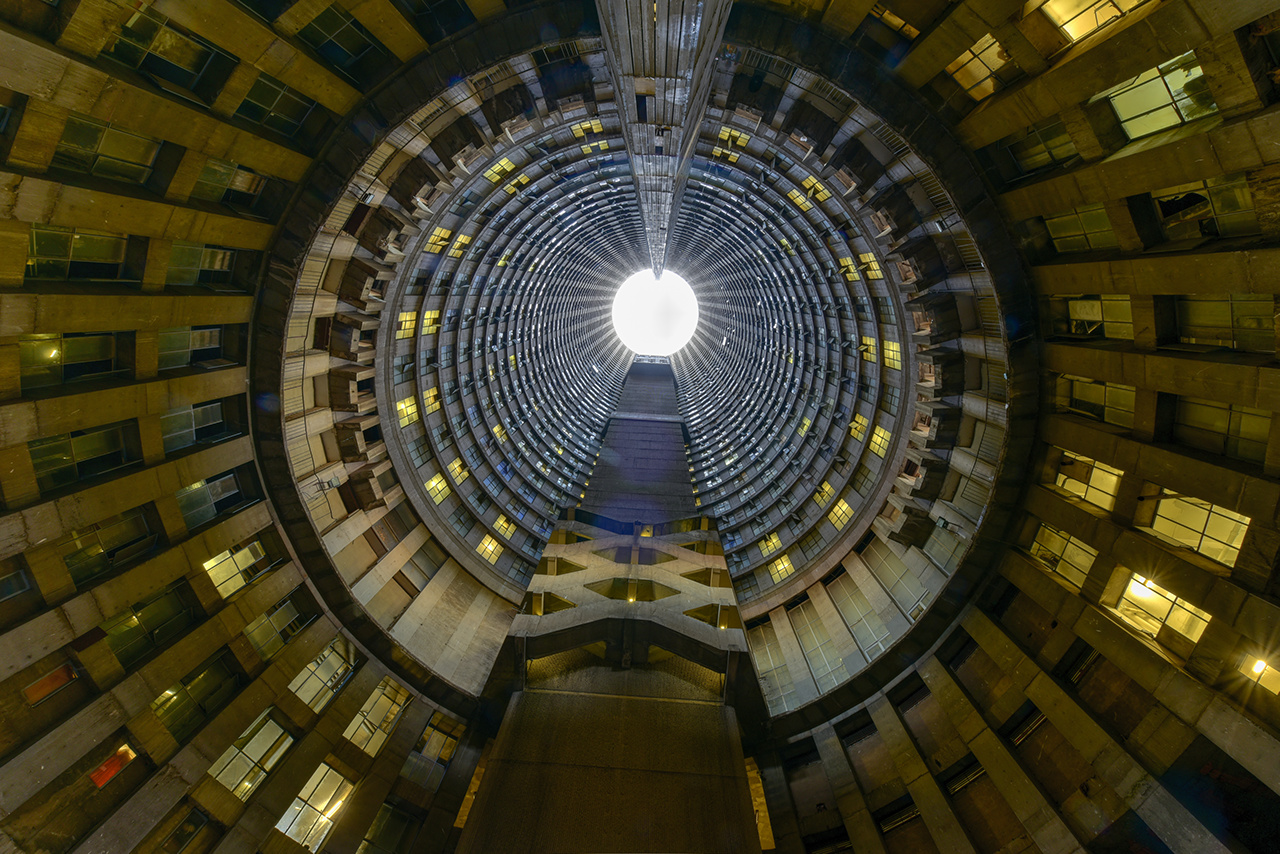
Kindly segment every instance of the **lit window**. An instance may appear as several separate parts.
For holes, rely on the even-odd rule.
[[[510,539],[516,530],[516,525],[504,515],[500,514],[495,522],[495,529],[505,538]]]
[[[276,828],[309,850],[318,851],[333,826],[334,820],[353,789],[353,785],[335,769],[326,763],[321,763],[288,809],[277,823]]]
[[[411,396],[398,401],[397,400],[396,407],[399,426],[403,428],[419,420],[418,408],[416,400]]]
[[[829,482],[824,481],[815,493],[813,497],[815,502],[820,506],[824,506],[834,497],[835,491],[833,486]]]
[[[397,323],[395,334],[395,339],[403,339],[412,337],[416,320],[416,312],[412,311],[399,312],[397,319]]]
[[[884,343],[884,363],[887,368],[901,370],[902,366],[902,356],[901,343],[894,341],[886,340]]]
[[[1218,107],[1194,52],[1188,52],[1141,74],[1133,79],[1096,96],[1094,100],[1108,99],[1129,139],[1133,140],[1188,122],[1217,113]]]
[[[781,542],[776,532],[771,532],[764,538],[758,542],[761,555],[766,557],[781,548]]]
[[[1280,694],[1280,670],[1271,666],[1264,659],[1256,659],[1251,656],[1246,656],[1239,667],[1240,672],[1244,673],[1248,678],[1257,683],[1267,690],[1274,694]]]
[[[507,195],[513,195],[518,191],[519,187],[526,185],[531,181],[528,175],[522,173],[511,181],[505,188]]]
[[[443,251],[452,235],[452,230],[441,227],[436,227],[429,237],[424,249],[428,252],[434,254],[438,254]]]
[[[889,445],[891,433],[884,427],[877,425],[874,429],[870,444],[870,448],[877,456],[884,457],[886,456]]]
[[[1081,587],[1097,556],[1097,551],[1075,537],[1046,524],[1042,524],[1029,551],[1033,557],[1049,570],[1061,576],[1077,589]]]
[[[873,280],[879,280],[885,278],[877,258],[874,253],[861,253],[858,257],[862,268],[865,272],[868,279]]]
[[[831,197],[830,191],[814,176],[809,176],[801,183],[808,197],[819,202],[825,201]]]
[[[451,494],[451,490],[447,482],[443,473],[438,473],[425,483],[425,487],[435,504],[439,504],[447,497]]]
[[[877,342],[875,338],[871,336],[862,336],[860,350],[863,359],[873,363],[877,361]]]
[[[1092,419],[1130,428],[1133,424],[1136,389],[1133,387],[1064,374],[1059,379],[1057,385],[1057,405],[1063,409]]]
[[[210,768],[208,773],[241,801],[247,801],[257,787],[263,782],[270,771],[295,740],[271,715],[273,708],[268,708],[244,731]]]
[[[571,126],[571,130],[576,138],[583,138],[590,133],[599,133],[603,132],[602,122],[599,118],[595,118],[579,122]]]
[[[841,272],[847,281],[858,281],[861,277],[858,271],[857,265],[851,257],[843,257],[838,259]]]
[[[458,742],[465,730],[465,726],[437,711],[420,737],[413,751],[408,755],[400,776],[430,792],[437,791],[449,766]]]
[[[1159,500],[1152,530],[1194,550],[1206,557],[1228,566],[1234,566],[1242,543],[1252,519],[1201,499],[1164,492]]]
[[[509,158],[503,157],[491,167],[484,171],[484,177],[494,184],[498,183],[508,174],[514,170],[514,164]]]
[[[803,191],[797,188],[794,188],[788,192],[788,198],[798,207],[803,211],[808,211],[812,209],[813,205]]]
[[[855,414],[853,420],[850,425],[850,435],[856,440],[860,441],[865,437],[869,423],[867,417],[861,414]]]
[[[807,432],[812,423],[810,418],[806,417],[802,417],[801,421],[797,429],[797,435],[803,437]]]
[[[437,310],[423,311],[422,326],[422,335],[436,334],[440,329],[440,312]]]
[[[136,758],[136,752],[126,743],[121,746],[109,757],[88,775],[98,789],[102,789]]]
[[[828,519],[833,526],[838,530],[842,529],[852,517],[852,510],[850,506],[843,498],[837,501],[828,515]]]
[[[284,646],[310,623],[314,615],[301,612],[293,594],[278,602],[259,617],[248,624],[244,630],[244,634],[263,660],[269,660],[282,650]]]
[[[986,34],[944,69],[975,101],[980,101],[1002,88],[1018,74],[1017,66],[1011,62],[1007,54],[991,34]]]
[[[343,736],[371,756],[376,756],[398,722],[401,712],[411,699],[408,691],[389,676],[383,679],[344,731]]]
[[[460,484],[468,478],[470,473],[460,458],[455,458],[448,466],[449,475],[455,483]]]
[[[491,536],[486,535],[476,548],[477,553],[488,562],[494,565],[504,550],[501,544]]]
[[[1166,626],[1194,644],[1199,640],[1210,618],[1208,613],[1186,602],[1148,579],[1138,575],[1133,575],[1116,609],[1123,618],[1137,629],[1157,639],[1162,627]]]
[[[227,550],[205,561],[203,567],[215,585],[220,596],[225,599],[242,587],[255,576],[265,557],[265,552],[259,541],[255,540],[247,545]]]
[[[780,582],[794,573],[794,567],[788,555],[785,554],[768,564],[768,570],[770,575],[775,584]]]
[[[1072,42],[1078,41],[1093,32],[1120,19],[1124,14],[1141,4],[1145,0],[1044,0],[1041,10],[1049,19],[1055,23]]]
[[[464,254],[465,248],[471,241],[473,237],[464,234],[458,236],[454,244],[447,254],[452,258],[460,258]]]
[[[74,665],[70,663],[64,663],[39,678],[22,689],[23,699],[30,705],[36,705],[73,682],[79,675]]]
[[[433,387],[426,389],[423,393],[423,411],[428,414],[438,411],[441,406],[440,394],[438,387]]]
[[[1114,468],[1085,457],[1063,451],[1055,481],[1056,485],[1100,508],[1109,511],[1114,508],[1115,496],[1123,471]]]
[[[501,425],[493,425],[492,430],[499,443],[504,443],[508,441],[509,436],[505,428]]]
[[[354,647],[343,637],[339,635],[320,654],[294,677],[288,687],[300,700],[315,712],[320,713],[341,689],[354,670],[356,655]]]

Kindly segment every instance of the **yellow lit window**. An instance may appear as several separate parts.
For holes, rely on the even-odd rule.
[[[452,234],[451,230],[440,227],[436,227],[428,239],[425,249],[428,253],[437,254],[442,252],[447,244]]]
[[[829,482],[824,481],[814,495],[815,502],[824,507],[831,499],[834,495],[834,488]]]
[[[789,256],[796,256],[796,252],[787,238],[784,237],[779,239],[779,244]]]
[[[1104,510],[1112,510],[1115,503],[1115,496],[1123,471],[1085,457],[1064,451],[1059,463],[1055,484]]]
[[[1135,573],[1115,609],[1123,618],[1140,631],[1156,639],[1164,625],[1193,643],[1198,642],[1210,619],[1210,615],[1146,578]]]
[[[860,275],[855,262],[851,257],[843,257],[838,260],[842,273],[847,281],[856,281],[860,279]]]
[[[877,259],[873,253],[860,253],[859,260],[865,269],[867,278],[872,280],[883,279],[884,276]]]
[[[751,138],[750,135],[730,127],[722,125],[719,134],[719,140],[728,147],[745,147]]]
[[[806,417],[802,417],[801,422],[797,430],[797,435],[803,437],[807,432],[812,423],[810,418]]]
[[[884,363],[886,367],[894,369],[901,370],[902,366],[902,354],[900,342],[886,340],[884,343]]]
[[[514,195],[520,187],[528,184],[530,180],[527,174],[522,173],[511,181],[505,188],[506,193],[509,195]]]
[[[876,351],[876,339],[871,336],[862,336],[860,349],[863,358],[869,362],[876,362],[877,358]]]
[[[841,530],[848,522],[852,517],[852,510],[850,506],[843,498],[837,501],[828,515],[828,519],[837,530]]]
[[[418,406],[416,401],[412,396],[407,398],[397,401],[396,406],[399,425],[402,429],[419,420]]]
[[[499,443],[506,443],[509,437],[508,433],[502,425],[494,425],[492,430]]]
[[[878,456],[885,457],[888,449],[890,438],[890,432],[885,428],[881,426],[875,426],[870,444],[871,450]]]
[[[604,151],[609,149],[609,143],[605,140],[601,140],[593,143],[584,144],[580,146],[583,154],[590,154],[597,151]]]
[[[762,556],[767,556],[780,548],[781,544],[780,540],[776,532],[772,532],[758,542]]]
[[[514,165],[510,159],[504,157],[488,169],[482,174],[491,182],[495,184],[499,182],[508,174],[514,170]]]
[[[423,311],[422,324],[422,335],[434,334],[438,332],[440,328],[440,311],[437,310]]]
[[[825,201],[830,198],[831,194],[820,181],[813,176],[809,176],[802,183],[808,197],[819,202]]]
[[[395,334],[395,339],[402,339],[412,337],[417,315],[415,311],[409,311],[407,312],[399,312],[397,319],[397,324]]]
[[[788,198],[798,207],[803,211],[808,211],[812,209],[813,205],[802,190],[795,188],[788,193]]]
[[[423,391],[423,407],[426,414],[438,411],[441,405],[438,387],[432,387]]]
[[[869,423],[868,419],[863,415],[859,414],[855,414],[853,420],[850,425],[850,435],[856,440],[860,441],[865,437]]]
[[[503,551],[502,545],[496,540],[492,536],[486,535],[476,548],[477,553],[488,562],[494,565]]]
[[[516,530],[516,525],[504,515],[499,515],[495,523],[495,529],[503,536],[510,539]]]
[[[452,493],[443,473],[438,473],[425,483],[425,487],[435,504],[439,504]]]
[[[1159,500],[1155,519],[1152,524],[1153,530],[1212,559],[1228,566],[1234,566],[1251,519],[1221,506],[1193,497],[1164,492]]]
[[[733,163],[738,161],[740,156],[737,152],[731,150],[731,149],[719,146],[713,147],[713,156],[719,158],[725,159],[729,162]]]
[[[1271,666],[1264,659],[1256,659],[1248,655],[1241,664],[1239,668],[1246,676],[1274,694],[1280,694],[1280,670]]]
[[[788,555],[785,554],[772,562],[768,566],[768,570],[772,579],[775,583],[779,583],[794,572],[794,567]]]
[[[512,252],[509,250],[504,252],[497,263],[497,267],[503,267],[507,266],[512,255]]]
[[[460,484],[469,477],[469,471],[460,458],[455,458],[448,466],[449,473],[454,482]]]
[[[572,131],[575,137],[580,138],[584,138],[587,133],[600,133],[603,131],[601,119],[596,118],[580,122],[572,126]]]
[[[462,256],[467,245],[471,242],[472,238],[470,235],[459,235],[453,246],[448,252],[448,256],[454,258],[458,258]]]

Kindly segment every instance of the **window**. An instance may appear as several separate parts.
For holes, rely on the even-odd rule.
[[[466,246],[471,242],[472,238],[470,235],[459,235],[448,252],[448,257],[455,258],[461,258],[465,251]]]
[[[1152,530],[1211,559],[1228,566],[1234,565],[1251,519],[1225,508],[1196,498],[1164,492],[1158,502]]]
[[[1044,217],[1044,223],[1056,250],[1061,253],[1067,253],[1118,248],[1118,243],[1103,204],[1079,207],[1064,213]]]
[[[1204,237],[1232,237],[1259,234],[1259,223],[1244,172],[1158,190],[1152,194],[1167,240],[1198,240]]]
[[[827,517],[830,523],[838,530],[842,530],[845,525],[849,522],[853,514],[852,508],[844,499],[840,499],[835,504]]]
[[[768,564],[768,569],[770,576],[775,584],[780,583],[794,573],[794,567],[788,555],[785,554]]]
[[[880,409],[892,416],[896,416],[898,414],[901,402],[901,388],[894,386],[886,386],[883,390],[882,397],[880,403]]]
[[[384,75],[391,59],[383,48],[366,29],[338,4],[334,3],[323,10],[305,27],[298,33],[298,37],[315,49],[320,56],[358,84],[368,83]]]
[[[259,541],[255,540],[245,545],[226,550],[204,562],[203,567],[213,582],[220,596],[225,599],[252,580],[264,568],[266,553]]]
[[[236,254],[234,250],[206,244],[187,243],[175,241],[172,246],[169,265],[166,275],[166,284],[177,285],[205,285],[217,290],[227,289],[216,287],[231,285],[233,278],[232,270]]]
[[[301,596],[301,592],[295,592],[277,603],[245,627],[244,634],[264,661],[269,660],[310,623],[315,615],[302,612],[296,599]]]
[[[276,824],[276,828],[309,850],[319,851],[332,827],[336,816],[352,791],[354,786],[333,767],[325,763],[321,763],[286,812]]]
[[[884,343],[884,363],[887,368],[901,370],[902,366],[902,356],[901,343],[894,341],[886,340]]]
[[[341,689],[354,671],[356,660],[355,648],[346,638],[339,636],[332,641],[318,656],[295,676],[288,687],[300,700],[317,713],[321,712]]]
[[[1004,161],[1013,163],[1015,172],[1021,175],[1027,175],[1068,162],[1077,156],[1078,152],[1062,121],[1055,117],[1039,123],[1023,131],[1010,135],[996,144],[997,151],[1002,153]]]
[[[502,545],[495,539],[492,536],[486,535],[476,548],[477,553],[490,564],[496,564],[504,549]]]
[[[240,504],[243,500],[236,473],[230,472],[211,479],[197,482],[178,491],[175,496],[189,532],[193,530]]]
[[[987,34],[949,64],[944,70],[976,101],[980,101],[1002,88],[1019,75],[1019,69],[1010,60],[1007,54],[991,34]]]
[[[51,166],[104,178],[136,184],[145,184],[151,175],[153,164],[161,146],[160,142],[151,138],[114,128],[110,124],[84,116],[73,114],[68,120],[53,157]]]
[[[268,707],[258,717],[211,766],[208,773],[236,797],[246,802],[295,740],[273,716],[274,707]]]
[[[1137,139],[1196,119],[1215,114],[1218,108],[1194,52],[1189,52],[1141,74],[1132,80],[1096,96],[1094,100],[1108,99],[1130,140]]]
[[[758,545],[762,556],[766,557],[781,548],[781,541],[776,532],[771,532],[763,539],[759,541]]]
[[[245,99],[236,111],[236,116],[288,137],[296,135],[309,115],[316,105],[314,101],[266,74],[259,74]]]
[[[210,820],[208,815],[201,810],[191,807],[185,816],[164,839],[157,850],[166,854],[181,854],[194,841],[198,834],[208,826]]]
[[[409,396],[396,402],[396,407],[398,424],[402,428],[408,427],[411,424],[416,423],[419,419],[418,407],[417,402],[413,396]]]
[[[470,473],[460,458],[455,458],[448,466],[449,475],[455,483],[460,484],[468,478]]]
[[[400,854],[407,851],[417,828],[418,822],[410,816],[392,807],[390,803],[384,803],[366,833],[356,854]]]
[[[164,450],[167,455],[179,449],[203,442],[213,441],[231,435],[224,425],[223,414],[223,405],[221,400],[172,410],[161,417],[161,426]]]
[[[801,646],[804,655],[820,693],[825,693],[840,683],[847,674],[826,628],[823,624],[812,601],[808,599],[787,612]]]
[[[456,750],[457,744],[465,730],[465,726],[440,712],[435,712],[412,752],[408,756],[401,772],[401,776],[430,792],[436,791],[442,781]]]
[[[793,188],[788,193],[788,198],[802,211],[808,212],[813,206],[804,192],[798,188]]]
[[[214,367],[233,364],[230,360],[221,359],[222,331],[221,326],[206,326],[204,327],[182,327],[162,330],[158,337],[159,359],[159,370],[166,370],[194,365],[198,367]]]
[[[440,312],[437,310],[423,311],[422,326],[421,334],[425,336],[439,332],[440,328]]]
[[[98,789],[102,789],[136,758],[137,754],[126,742],[88,775],[90,779]]]
[[[1176,298],[1176,305],[1179,339],[1184,344],[1224,347],[1251,352],[1274,353],[1276,348],[1275,305],[1273,296],[1233,295],[1226,296],[1180,296]]]
[[[163,647],[183,633],[194,623],[198,605],[189,585],[184,579],[146,600],[136,604],[103,622],[100,627],[106,634],[108,645],[123,668],[129,670],[152,652]]]
[[[869,423],[868,419],[863,414],[855,414],[850,425],[850,434],[855,440],[860,441],[865,437]]]
[[[416,311],[400,311],[397,316],[397,323],[395,331],[395,339],[401,339],[409,338],[413,336],[417,315]]]
[[[826,586],[837,609],[845,621],[859,648],[869,660],[883,652],[889,642],[889,630],[871,606],[865,595],[851,576],[843,572]]]
[[[876,348],[877,343],[875,338],[871,336],[861,336],[861,345],[859,348],[863,359],[873,363],[877,361]]]
[[[239,60],[199,38],[172,24],[166,17],[147,7],[135,13],[123,26],[115,43],[107,55],[141,72],[157,82],[165,81],[211,102],[224,76]]]
[[[1064,374],[1059,377],[1057,383],[1057,404],[1061,409],[1096,420],[1131,428],[1133,423],[1136,390],[1132,387]]]
[[[133,455],[129,452],[126,440],[126,429],[133,426],[129,421],[37,440],[27,443],[39,490],[43,493],[74,485],[80,482],[118,469],[133,461]]]
[[[1239,670],[1251,680],[1257,683],[1267,690],[1274,694],[1280,694],[1280,669],[1273,667],[1266,661],[1262,659],[1256,659],[1252,656],[1246,656],[1239,666]]]
[[[516,527],[515,523],[511,521],[501,513],[495,522],[495,529],[503,536],[508,539],[512,537],[516,531]]]
[[[213,659],[199,666],[156,698],[150,705],[162,724],[173,736],[181,745],[233,697],[240,682],[240,674],[234,667],[234,654],[225,652]]]
[[[1212,453],[1238,459],[1261,463],[1265,458],[1272,416],[1271,412],[1245,406],[1183,396],[1178,396],[1172,433],[1179,442]]]
[[[1118,20],[1130,10],[1141,4],[1146,0],[1042,0],[1041,11],[1062,30],[1065,35],[1073,42],[1077,41],[1099,29]]]
[[[877,425],[874,429],[870,444],[870,448],[875,455],[882,457],[886,456],[890,440],[890,433],[885,427]]]
[[[874,483],[875,479],[875,474],[870,468],[863,464],[859,464],[855,471],[853,479],[853,486],[856,492],[862,495],[866,495],[869,491]]]
[[[1050,300],[1052,334],[1074,338],[1089,339],[1107,338],[1112,339],[1133,340],[1133,325],[1130,299],[1128,295],[1077,296]]]
[[[250,208],[257,199],[266,181],[264,177],[246,168],[234,163],[211,157],[207,161],[191,193],[191,198],[229,204],[244,208]]]
[[[424,484],[428,492],[434,503],[438,505],[447,497],[451,494],[451,490],[442,472],[437,474]]]
[[[1181,599],[1148,579],[1138,575],[1133,575],[1115,610],[1124,619],[1140,631],[1157,640],[1162,627],[1166,626],[1192,644],[1198,642],[1210,618],[1210,614]]]
[[[1083,541],[1069,534],[1042,523],[1029,550],[1031,555],[1050,571],[1058,574],[1068,581],[1077,591],[1081,587],[1097,556],[1097,552]]]
[[[389,676],[383,679],[344,731],[343,736],[371,756],[376,756],[398,722],[400,714],[411,698],[406,689]]]
[[[459,537],[463,538],[467,537],[475,523],[475,519],[465,506],[458,506],[450,516],[448,520]]]
[[[815,493],[813,497],[815,502],[821,507],[825,507],[834,496],[835,492],[834,488],[829,482],[824,481]]]
[[[923,613],[925,601],[930,592],[925,586],[915,570],[902,561],[883,541],[876,539],[862,552],[862,558],[873,575],[877,578],[905,616],[914,621]]]
[[[860,253],[858,257],[860,265],[864,271],[868,280],[879,280],[884,278],[884,276],[877,258],[874,253]]]
[[[30,229],[25,278],[29,280],[119,280],[123,271],[127,245],[127,235],[81,229],[33,224]]]
[[[74,664],[68,662],[58,666],[26,686],[22,690],[23,699],[31,706],[35,706],[79,678],[79,673]]]
[[[440,395],[438,387],[432,387],[425,390],[422,395],[425,413],[429,414],[438,411],[441,406]]]
[[[73,530],[55,545],[78,589],[82,589],[93,579],[112,570],[122,569],[138,558],[151,552],[159,539],[151,532],[144,509],[140,507],[106,519],[86,528]]]
[[[1063,451],[1055,481],[1056,485],[1082,498],[1086,501],[1106,511],[1112,510],[1115,502],[1115,494],[1124,472],[1088,458]]]
[[[794,684],[773,627],[769,621],[747,631],[747,638],[752,657],[756,665],[763,693],[770,713],[776,715],[798,706]]]

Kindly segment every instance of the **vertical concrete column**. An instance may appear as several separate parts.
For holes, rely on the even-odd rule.
[[[1061,117],[1065,128],[1084,162],[1095,162],[1104,159],[1128,143],[1128,139],[1109,101],[1104,100],[1093,104],[1076,105],[1062,110]]]
[[[423,702],[412,702],[402,713],[402,717],[343,810],[340,818],[325,845],[327,854],[355,854],[368,830],[395,783],[407,757],[434,712],[434,708]]]
[[[954,677],[934,655],[919,663],[917,670],[929,689],[938,700],[963,739],[1033,840],[1044,854],[1067,854],[1071,852],[1084,852],[1084,848],[1037,785],[1024,770],[1016,756],[987,724],[980,712]]]
[[[876,821],[872,818],[868,805],[854,773],[845,747],[832,726],[828,723],[815,729],[813,735],[825,772],[835,794],[837,806],[854,849],[862,854],[882,854],[886,850]]]
[[[487,736],[479,727],[469,726],[457,745],[452,759],[415,840],[415,850],[427,854],[439,854],[452,849],[450,845],[456,835],[454,824],[483,751]]]
[[[0,221],[0,287],[19,287],[24,283],[26,264],[29,247],[30,224],[19,220],[6,219]],[[10,329],[3,334],[11,334],[16,329]]]
[[[954,812],[946,795],[937,781],[928,770],[924,760],[894,705],[881,693],[867,706],[877,731],[883,738],[897,768],[934,841],[941,851],[976,854],[976,850]]]
[[[1254,63],[1252,69],[1250,59],[1245,55],[1240,36],[1233,31],[1219,36],[1195,48],[1194,54],[1199,61],[1206,81],[1222,116],[1229,119],[1255,112],[1266,106],[1267,101],[1260,89],[1261,84],[1266,83],[1266,89],[1270,90],[1270,84],[1262,70],[1261,63]]]
[[[835,646],[837,654],[845,664],[846,673],[851,674],[865,666],[866,661],[824,584],[818,583],[808,589],[809,596],[822,622]]]
[[[26,443],[0,449],[0,499],[4,508],[10,510],[27,506],[39,499],[39,491],[31,458]]]
[[[20,347],[16,340],[11,339],[0,343],[0,400],[9,400],[21,398],[21,366]]]
[[[213,113],[224,116],[231,116],[239,107],[262,72],[250,63],[240,62],[234,69],[218,94],[210,108]]]
[[[1014,686],[1033,702],[1054,726],[1094,769],[1098,777],[1113,788],[1175,854],[1225,853],[1232,850],[1216,837],[1099,725],[1093,717],[1047,673],[1029,657],[984,613],[973,608],[963,617],[962,626],[1012,681]]]
[[[1141,252],[1146,248],[1134,222],[1132,214],[1125,199],[1105,201],[1103,206],[1117,240],[1119,249],[1124,252]]]
[[[795,690],[798,704],[802,705],[818,697],[819,693],[817,686],[800,643],[784,607],[778,607],[771,611],[769,615]]]
[[[141,290],[145,293],[158,293],[164,289],[172,254],[173,241],[156,238],[152,238],[147,241],[146,254],[141,283]]]
[[[141,455],[145,464],[149,466],[156,465],[164,461],[165,455],[161,418],[159,413],[149,415],[142,415],[137,418],[138,431]]]
[[[775,842],[775,851],[779,854],[803,854],[804,848],[789,786],[780,758],[775,751],[761,752],[755,757],[760,775]]]

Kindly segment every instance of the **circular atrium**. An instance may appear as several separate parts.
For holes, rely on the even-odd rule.
[[[1171,0],[840,0],[793,8],[746,1],[654,6],[627,1],[15,0],[0,11],[0,126],[5,389],[0,637],[8,650],[0,771],[0,848],[23,852],[788,852],[1264,852],[1280,829],[1278,293],[1280,2]]]

